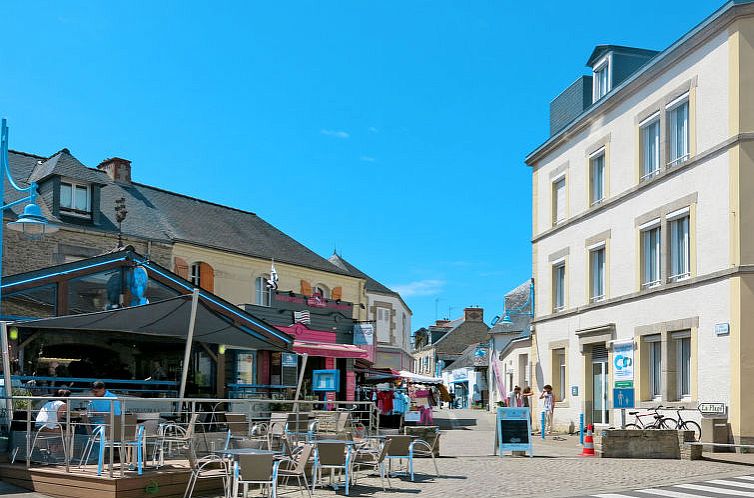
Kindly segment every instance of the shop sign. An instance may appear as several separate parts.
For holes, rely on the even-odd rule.
[[[297,355],[294,353],[282,353],[282,358],[281,362],[283,367],[297,367],[298,363]]]
[[[468,371],[465,369],[458,369],[452,371],[452,376],[453,380],[457,381],[460,380],[466,380],[468,377]]]
[[[523,451],[528,452],[529,456],[533,456],[529,408],[505,407],[501,407],[497,409],[496,423],[496,434],[498,451],[500,456],[504,456],[504,452],[509,451]]]
[[[360,324],[354,324],[354,335],[353,344],[361,346],[366,345],[370,346],[373,345],[374,331],[374,324],[370,323],[362,323]]]
[[[617,343],[613,344],[613,358],[615,387],[618,387],[618,382],[625,381],[629,381],[633,382],[634,362],[634,347],[633,340],[629,342]]]
[[[726,415],[726,407],[725,403],[699,403],[698,410],[705,416]]]
[[[617,389],[631,389],[634,387],[633,382],[634,381],[616,381],[613,386]]]

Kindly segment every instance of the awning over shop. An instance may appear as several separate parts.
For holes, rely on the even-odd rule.
[[[336,358],[367,358],[369,352],[354,345],[344,344],[340,344],[312,343],[300,341],[294,341],[293,346],[294,352],[301,354],[306,353],[312,356]]]
[[[417,374],[404,370],[399,371],[399,376],[405,379],[410,382],[428,384],[442,384],[443,379],[438,377],[431,377]]]
[[[187,339],[191,315],[192,295],[182,295],[177,297],[143,305],[98,312],[18,322],[13,325],[26,328],[124,332],[156,336],[164,336]],[[249,349],[290,350],[291,338],[271,327],[265,327],[261,321],[258,325],[254,318],[241,310],[226,310],[212,306],[202,296],[198,300],[195,329],[193,340],[214,344],[220,344]]]

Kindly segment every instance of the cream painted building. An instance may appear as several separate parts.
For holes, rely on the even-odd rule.
[[[533,274],[536,284],[536,309],[531,354],[535,388],[562,383],[555,410],[555,425],[564,428],[577,424],[580,412],[593,423],[611,425],[619,422],[613,404],[613,387],[633,385],[637,407],[668,405],[690,408],[683,417],[699,418],[694,410],[700,402],[722,402],[727,406],[731,432],[737,440],[754,438],[754,392],[748,382],[754,367],[754,291],[754,91],[754,3],[728,3],[661,53],[611,45],[597,47],[588,62],[593,74],[579,79],[551,103],[551,136],[525,159],[532,170],[533,200]],[[620,347],[633,351],[633,364],[628,353],[615,354]]]

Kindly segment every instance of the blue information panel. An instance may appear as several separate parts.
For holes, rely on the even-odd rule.
[[[635,407],[634,398],[634,388],[613,388],[613,408],[618,409],[633,408]]]
[[[502,457],[506,451],[523,451],[528,452],[529,456],[533,456],[530,417],[530,413],[529,408],[515,408],[501,407],[497,409],[496,426],[499,454]]]
[[[340,379],[339,370],[335,369],[329,370],[314,370],[313,374],[312,391],[337,392],[340,390]]]

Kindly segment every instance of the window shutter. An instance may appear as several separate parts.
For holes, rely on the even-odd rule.
[[[214,270],[208,263],[200,262],[200,287],[205,290],[212,293],[214,292]]]
[[[189,279],[189,267],[186,260],[179,257],[174,257],[174,273],[180,277],[185,279]]]
[[[312,288],[311,284],[307,281],[302,279],[300,282],[301,292],[301,294],[308,296],[312,296]]]
[[[342,287],[338,286],[340,287],[334,287],[331,292],[331,295],[332,299],[337,300],[342,299]]]

